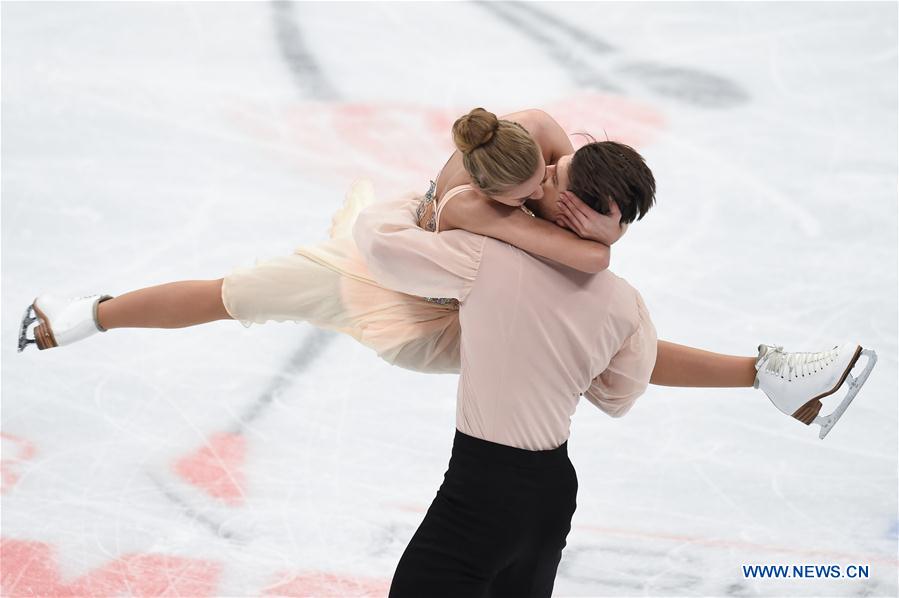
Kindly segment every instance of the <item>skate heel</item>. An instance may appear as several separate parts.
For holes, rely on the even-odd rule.
[[[39,350],[57,347],[58,343],[53,335],[52,330],[45,324],[49,321],[45,314],[36,305],[32,305],[34,311],[40,324],[34,328],[34,342]]]
[[[821,399],[816,398],[808,402],[795,412],[791,416],[806,425],[810,425],[818,415],[822,407]]]

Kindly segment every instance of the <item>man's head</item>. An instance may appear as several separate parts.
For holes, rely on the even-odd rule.
[[[655,202],[655,180],[643,157],[631,147],[614,141],[591,142],[577,150],[574,154],[562,156],[555,165],[547,168],[547,176],[543,183],[543,197],[538,200],[530,200],[527,205],[539,216],[553,222],[557,221],[559,212],[558,203],[559,194],[566,190],[578,197],[594,210],[605,215],[609,214],[609,200],[614,201],[619,207],[622,223],[629,223],[642,218]]]
[[[569,171],[568,190],[598,212],[605,215],[609,213],[609,200],[614,201],[620,209],[622,223],[630,223],[643,217],[654,204],[656,187],[653,175],[642,156],[631,147],[614,141],[591,142],[577,150],[572,158]]]

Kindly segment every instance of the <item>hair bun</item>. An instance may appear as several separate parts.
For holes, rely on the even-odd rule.
[[[467,154],[490,141],[499,127],[499,121],[496,115],[481,108],[475,108],[455,121],[452,131],[455,145],[463,154]]]

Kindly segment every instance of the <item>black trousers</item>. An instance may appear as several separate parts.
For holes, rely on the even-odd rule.
[[[550,451],[528,451],[477,439],[456,431],[450,463],[442,484],[423,521],[401,557],[390,588],[390,597],[447,597],[460,598],[496,596],[523,597],[550,596],[576,504],[577,478],[567,454],[567,443]]]

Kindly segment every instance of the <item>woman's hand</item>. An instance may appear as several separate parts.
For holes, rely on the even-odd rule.
[[[575,195],[567,191],[560,193],[558,204],[560,212],[555,223],[567,228],[582,238],[610,245],[617,241],[627,231],[627,224],[620,223],[621,215],[620,211],[615,201],[610,201],[610,215],[603,215],[591,208]]]

